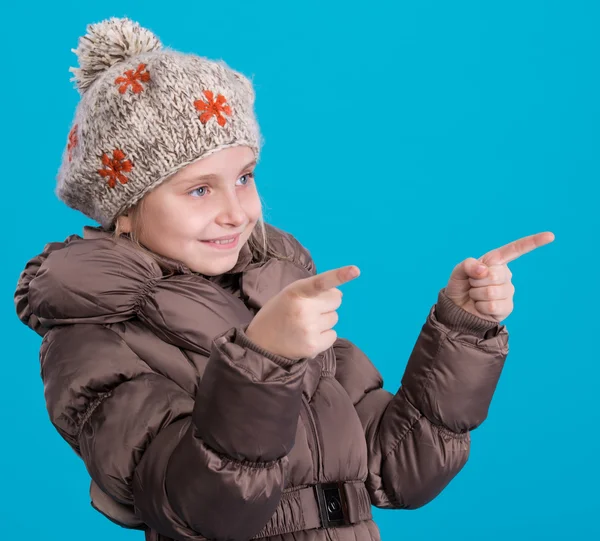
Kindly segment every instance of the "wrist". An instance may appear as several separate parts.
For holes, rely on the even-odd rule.
[[[251,330],[248,325],[237,329],[234,341],[238,344],[259,353],[282,367],[288,367],[296,363],[298,359],[292,359],[272,352],[264,347],[257,341],[256,337],[253,333],[252,328]]]
[[[497,322],[481,318],[465,310],[453,302],[445,293],[445,288],[438,293],[438,300],[435,309],[435,314],[438,321],[452,330],[475,335],[483,338],[488,331],[497,327]]]

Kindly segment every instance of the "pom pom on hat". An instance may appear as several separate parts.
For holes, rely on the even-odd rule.
[[[136,55],[161,49],[162,45],[158,38],[150,31],[137,23],[127,18],[118,18],[114,17],[88,26],[86,35],[80,37],[77,49],[71,49],[78,57],[79,67],[69,69],[75,76],[70,80],[75,82],[79,91],[82,95],[102,72],[114,65]]]

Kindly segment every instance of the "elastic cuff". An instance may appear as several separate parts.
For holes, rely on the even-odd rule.
[[[249,324],[242,327],[237,327],[233,340],[233,342],[241,346],[252,350],[271,360],[280,366],[285,367],[289,367],[295,364],[299,361],[275,354],[259,346],[249,339],[245,333],[246,330]]]
[[[438,301],[435,308],[435,315],[439,322],[456,331],[475,335],[484,338],[486,333],[498,326],[498,322],[487,320],[474,315],[455,304],[445,293],[445,288],[438,293]]]

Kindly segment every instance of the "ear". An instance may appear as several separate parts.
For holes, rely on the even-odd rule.
[[[119,230],[123,233],[129,234],[132,230],[132,222],[131,218],[127,212],[117,218],[117,222]]]

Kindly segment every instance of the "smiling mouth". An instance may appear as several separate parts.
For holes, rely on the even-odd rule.
[[[241,232],[239,233],[226,236],[219,237],[217,238],[203,240],[206,242],[211,242],[223,240],[231,240],[241,235]]]
[[[221,239],[214,241],[200,241],[212,247],[220,249],[230,249],[235,247],[238,245],[240,237],[241,237],[241,233],[227,239]]]

